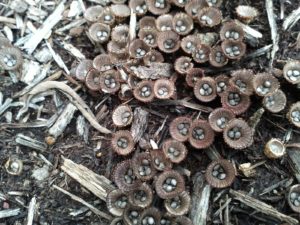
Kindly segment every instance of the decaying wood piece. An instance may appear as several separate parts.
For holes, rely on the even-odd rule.
[[[283,24],[283,28],[284,30],[288,30],[292,28],[298,21],[300,18],[300,7],[299,7],[291,13],[284,21]]]
[[[31,225],[33,224],[34,214],[35,216],[36,204],[36,198],[35,196],[31,199],[28,209],[27,221],[26,225]]]
[[[173,100],[171,99],[167,99],[163,101],[157,101],[152,104],[157,105],[165,105],[163,106],[170,105],[177,105],[184,106],[184,107],[196,110],[201,111],[208,113],[213,111],[214,110],[210,107],[205,106],[195,103],[189,102],[188,100],[184,99]]]
[[[54,188],[67,195],[70,197],[74,200],[78,202],[79,202],[87,207],[93,212],[97,215],[104,218],[108,220],[112,220],[112,217],[110,215],[99,210],[92,205],[87,202],[81,198],[72,194],[69,192],[55,185],[53,185]]]
[[[279,44],[279,38],[277,26],[275,19],[273,3],[273,0],[266,0],[266,7],[268,18],[269,23],[271,30],[271,36],[273,44],[271,55],[270,66],[271,68],[275,57],[276,52],[279,50],[278,42]]]
[[[133,68],[134,75],[141,79],[152,79],[167,78],[171,77],[173,69],[173,65],[168,63],[152,63],[148,66],[150,67],[142,66],[138,66],[137,68]]]
[[[0,219],[9,217],[16,216],[19,214],[20,214],[21,210],[20,208],[15,208],[17,209],[11,209],[1,210],[0,213]]]
[[[205,225],[207,220],[207,213],[209,206],[209,202],[211,191],[212,190],[211,186],[205,183],[205,179],[201,173],[196,173],[193,179],[194,186],[193,184],[192,202],[190,214],[190,217],[194,225]]]
[[[30,37],[25,43],[23,47],[30,55],[36,48],[41,41],[48,36],[52,29],[62,18],[65,7],[64,5],[66,0],[62,0],[60,3],[53,12],[44,22],[41,26],[35,33],[31,34],[30,35],[29,33]]]
[[[300,151],[295,148],[296,149],[288,149],[287,152],[287,156],[288,162],[290,166],[291,170],[292,168],[293,173],[299,183],[300,181]]]
[[[140,107],[137,107],[134,111],[133,120],[131,128],[131,132],[134,142],[136,142],[137,143],[143,135],[148,125],[148,119],[149,113],[145,110]]]
[[[247,25],[243,23],[242,23],[238,20],[234,20],[236,24],[237,24],[242,27],[242,28],[246,34],[247,35],[248,35],[254,38],[262,38],[263,36],[263,34]]]
[[[24,146],[31,147],[29,148],[35,149],[40,151],[44,151],[48,148],[47,147],[46,143],[39,141],[24,135],[20,133],[18,134],[17,134],[15,139],[16,143],[20,144]]]
[[[271,206],[265,203],[247,195],[248,194],[241,192],[243,191],[236,191],[232,189],[230,189],[229,193],[237,200],[250,207],[256,210],[257,211],[279,220],[285,222],[289,224],[299,224],[299,221],[293,218],[282,213],[281,213]]]
[[[66,107],[65,107],[63,111],[60,115],[57,120],[54,124],[49,130],[48,133],[55,138],[56,138],[62,134],[67,126],[69,124],[73,117],[75,112],[77,111],[77,109],[72,103],[68,103]]]
[[[105,201],[106,201],[106,197],[109,192],[115,189],[115,187],[113,186],[111,181],[105,177],[97,174],[85,167],[85,166],[77,164],[72,161],[68,159],[63,158],[63,163],[61,167],[62,170],[70,176],[77,181],[83,186],[90,191],[95,195],[101,199]]]
[[[70,100],[90,123],[92,126],[100,132],[108,134],[109,133],[111,133],[111,131],[104,127],[99,124],[93,113],[87,105],[75,91],[70,87],[69,86],[62,82],[54,81],[46,81],[41,83],[36,86],[25,96],[24,97],[25,104],[23,108],[19,111],[19,114],[22,114],[28,110],[28,107],[29,103],[33,96],[42,92],[52,89],[57,89],[59,90],[67,96]]]

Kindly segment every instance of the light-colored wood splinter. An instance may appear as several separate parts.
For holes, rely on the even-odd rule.
[[[63,82],[53,81],[46,81],[39,84],[32,89],[25,97],[25,105],[21,110],[26,112],[28,108],[29,103],[33,96],[42,92],[52,89],[57,89],[59,90],[67,96],[70,100],[90,123],[95,129],[102,133],[108,134],[112,132],[106,128],[102,126],[98,123],[96,118],[93,113],[87,105],[77,93],[70,87],[64,83]]]
[[[292,225],[293,224],[299,224],[299,221],[292,217],[286,215],[278,211],[273,207],[248,195],[247,194],[242,192],[243,191],[237,191],[230,189],[229,193],[237,200],[250,207],[254,209],[258,212],[260,212],[274,218]]]

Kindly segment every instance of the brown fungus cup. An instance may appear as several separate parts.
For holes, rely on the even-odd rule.
[[[241,26],[240,26],[234,22],[227,22],[225,23],[224,23],[220,31],[220,37],[222,41],[227,39],[235,41],[242,41],[245,35],[243,30]]]
[[[264,108],[265,108],[269,111],[273,113],[277,113],[283,110],[284,110],[285,106],[286,106],[287,100],[285,93],[281,90],[279,89],[272,94],[263,98],[263,104]]]
[[[173,81],[172,80],[164,79],[157,79],[154,83],[154,89],[153,87],[155,97],[159,99],[168,99],[175,95],[175,85]]]
[[[140,186],[128,193],[128,198],[129,202],[131,205],[143,208],[146,208],[150,206],[152,202],[153,198],[153,192],[151,187],[146,183],[142,183]]]
[[[287,196],[288,203],[290,207],[294,212],[299,213],[300,213],[300,185],[298,184],[296,185],[294,185],[291,187]]]
[[[246,45],[242,42],[240,41],[224,40],[221,45],[222,49],[224,53],[229,59],[233,59],[237,60],[241,58],[246,52]]]
[[[173,163],[179,163],[183,161],[186,158],[188,151],[185,145],[182,143],[178,141],[171,139],[167,139],[169,140],[164,141],[162,149],[166,157],[167,158]]]
[[[191,125],[189,131],[189,142],[194,148],[199,149],[204,149],[208,147],[213,143],[215,135],[214,131],[212,129],[207,121],[203,120],[194,120]]]
[[[188,135],[189,129],[191,125],[192,121],[190,117],[185,116],[181,116],[174,119],[170,124],[169,128],[169,132],[172,138],[178,141],[183,142],[188,140]]]
[[[209,115],[209,116],[208,120],[210,125],[214,131],[218,132],[222,132],[225,128],[228,122],[234,118],[235,118],[235,114],[229,109],[221,108],[215,108]]]
[[[114,93],[118,91],[120,87],[119,76],[119,72],[115,70],[108,70],[110,71],[105,71],[100,77],[100,86],[101,90],[105,93]]]
[[[187,85],[191,87],[194,87],[196,83],[199,79],[203,78],[205,74],[204,75],[204,70],[200,68],[192,68],[188,70],[185,78]]]
[[[19,68],[22,65],[23,61],[23,57],[21,52],[18,48],[12,47],[8,47],[0,49],[0,67],[1,67],[5,70],[15,70]]]
[[[139,101],[147,103],[147,102],[151,102],[154,98],[154,86],[153,81],[148,80],[144,80],[144,81],[139,82],[134,89],[134,90],[133,94],[135,98]]]
[[[215,188],[224,188],[230,186],[233,182],[236,176],[236,172],[234,166],[227,160],[223,159],[219,159],[210,163],[207,168],[205,173],[205,177],[208,184]]]
[[[155,182],[155,189],[158,196],[163,199],[168,199],[176,196],[181,193],[185,190],[185,184],[184,179],[177,171],[173,170],[167,170],[169,171],[165,171],[159,175]]]
[[[244,120],[240,119],[233,119],[228,122],[228,123],[223,132],[223,136],[225,143],[229,146],[234,149],[244,149],[251,146],[253,142],[253,137],[254,133],[253,130]]]
[[[130,132],[126,130],[120,130],[113,134],[113,136],[111,140],[111,144],[112,148],[118,155],[122,155],[124,156],[130,154],[134,149],[134,143],[133,138]]]
[[[186,56],[180,56],[182,57],[178,57],[175,61],[174,65],[175,71],[179,73],[180,74],[186,74],[188,70],[192,69],[194,65],[191,58]]]
[[[151,150],[150,153],[152,159],[152,163],[155,169],[157,169],[159,171],[163,171],[168,170],[172,168],[172,164],[170,160],[166,157],[162,150],[158,149],[159,150]]]
[[[202,102],[208,102],[212,101],[216,98],[217,94],[216,89],[216,84],[214,79],[210,77],[202,77],[204,78],[200,78],[195,84],[194,89],[194,94],[196,98]]]
[[[130,124],[131,124],[133,117],[133,113],[130,106],[126,105],[120,105],[116,108],[115,108],[112,114],[112,118],[114,125],[118,126],[119,127],[124,127],[129,125]]]
[[[128,198],[125,193],[120,190],[121,189],[115,189],[117,190],[110,191],[107,196],[106,201],[107,208],[110,213],[115,216],[122,216],[125,209],[128,203]]]
[[[133,161],[133,165],[134,173],[139,180],[146,181],[152,179],[156,172],[155,168],[153,167],[151,155],[149,153],[143,152],[144,153],[140,153],[134,156]]]
[[[222,18],[222,14],[220,10],[218,8],[212,7],[208,7],[201,9],[198,13],[198,20],[200,24],[201,25],[205,27],[213,27],[217,25],[221,22]]]
[[[180,36],[176,33],[173,31],[166,31],[162,32],[159,32],[158,37],[158,47],[162,52],[167,53],[172,53],[177,51],[180,47]]]
[[[173,216],[181,216],[187,214],[189,211],[191,203],[191,198],[189,194],[185,191],[179,194],[179,195],[169,199],[164,200],[164,205],[168,213],[169,213]]]
[[[108,41],[110,37],[110,26],[106,24],[100,23],[95,23],[91,25],[89,29],[89,34],[91,38],[94,42],[100,43],[104,43]]]
[[[221,67],[225,66],[228,62],[229,61],[227,57],[223,52],[221,46],[216,46],[212,48],[209,55],[209,62],[212,66],[217,67]]]
[[[299,101],[295,103],[290,107],[288,114],[287,115],[287,116],[290,122],[297,127],[300,128],[300,101]]]

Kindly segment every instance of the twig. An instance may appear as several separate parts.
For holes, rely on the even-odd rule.
[[[21,210],[20,208],[15,208],[17,209],[11,209],[1,210],[0,213],[0,219],[9,217],[16,216],[19,214],[20,214]]]
[[[61,169],[87,189],[102,200],[106,201],[107,193],[111,191],[116,188],[111,184],[112,182],[105,177],[97,174],[82,165],[77,164],[72,161],[68,159],[63,158],[63,164],[61,167]]]
[[[9,23],[16,24],[16,19],[6,17],[2,16],[0,16],[0,23]]]
[[[148,125],[148,119],[149,113],[145,110],[140,107],[137,107],[134,111],[133,122],[131,128],[131,133],[134,141],[137,142],[138,142],[143,135]]]
[[[284,20],[283,24],[283,28],[284,30],[288,30],[292,28],[297,22],[300,18],[300,7],[297,7],[299,8],[295,10]]]
[[[32,225],[33,223],[33,221],[35,213],[36,201],[36,197],[34,196],[31,200],[28,208],[27,223],[27,225]]]
[[[112,217],[110,215],[103,212],[99,210],[92,205],[85,201],[81,198],[72,194],[69,192],[55,185],[53,185],[54,188],[67,195],[73,199],[74,200],[86,206],[87,207],[93,212],[97,215],[104,218],[108,220],[112,220]]]
[[[299,221],[293,218],[282,213],[281,213],[271,206],[265,203],[254,198],[249,196],[241,191],[236,191],[232,189],[230,189],[229,193],[237,200],[250,207],[256,210],[257,211],[277,219],[281,221],[287,222],[289,224],[299,224]]]
[[[275,19],[273,3],[273,0],[266,0],[266,7],[268,18],[269,23],[271,30],[271,36],[273,44],[273,46],[271,54],[270,67],[272,67],[276,52],[279,50],[278,41],[279,43],[279,38],[277,29],[277,25]]]
[[[70,87],[62,82],[54,81],[46,81],[39,84],[32,89],[25,97],[25,101],[26,103],[22,110],[20,110],[21,113],[25,111],[26,112],[28,108],[28,105],[32,97],[37,94],[41,92],[43,92],[50,89],[58,89],[68,97],[72,103],[76,106],[86,119],[90,122],[92,126],[100,132],[107,134],[112,132],[99,124],[96,119],[94,115],[90,109],[77,93]]]
[[[262,33],[261,33],[258,31],[245,24],[240,22],[239,20],[235,20],[235,24],[236,23],[241,26],[245,33],[255,38],[261,38],[263,37]]]
[[[30,36],[29,40],[25,42],[23,48],[30,54],[35,50],[38,45],[43,39],[47,37],[51,31],[52,28],[62,19],[65,6],[64,8],[64,5],[66,0],[62,0],[60,3],[53,12],[44,22],[40,27],[33,35],[31,34],[29,34]]]

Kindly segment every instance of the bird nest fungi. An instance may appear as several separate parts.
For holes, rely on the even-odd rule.
[[[268,71],[258,71],[247,69],[234,69],[247,52],[244,29],[233,19],[223,20],[222,13],[219,7],[223,6],[223,0],[131,0],[127,3],[121,1],[105,6],[93,6],[86,9],[84,16],[88,26],[86,34],[96,48],[101,48],[101,54],[76,62],[70,75],[83,84],[88,90],[101,96],[105,94],[120,104],[112,110],[110,125],[115,128],[115,132],[109,137],[111,150],[118,156],[118,163],[113,167],[112,178],[117,188],[107,195],[107,207],[110,213],[120,218],[113,220],[112,224],[140,224],[144,225],[163,224],[193,224],[185,215],[189,212],[191,202],[184,175],[175,166],[185,161],[190,151],[206,151],[219,136],[229,149],[242,150],[250,147],[254,141],[255,130],[247,121],[245,113],[251,106],[251,99],[261,99],[262,106],[271,113],[277,113],[286,109],[287,97],[279,85],[284,79],[291,85],[300,85],[300,61],[288,61],[283,68],[283,79],[278,78]],[[135,118],[134,108],[138,105],[150,108],[158,103],[181,102],[185,98],[209,107],[201,113],[201,119],[194,112],[166,117],[167,130],[163,130],[165,139],[157,139],[157,146],[149,145],[144,148],[139,145],[140,137],[129,127],[143,122]],[[233,184],[236,174],[235,168],[229,160],[217,159],[208,165],[205,174],[207,183],[216,188],[225,188]],[[12,46],[8,40],[0,37],[0,68],[9,71],[16,71],[22,67],[23,59],[20,49]],[[239,20],[250,23],[258,14],[255,8],[247,6],[238,6],[235,11]],[[286,115],[289,121],[296,127],[300,127],[300,102],[292,104]],[[300,210],[300,192],[298,187],[291,190],[288,201],[293,210]],[[159,202],[158,198],[162,199],[164,210],[152,202]],[[235,65],[231,68],[222,70],[227,65]],[[134,13],[137,20],[134,24],[134,17]],[[208,33],[198,33],[203,30]]]

